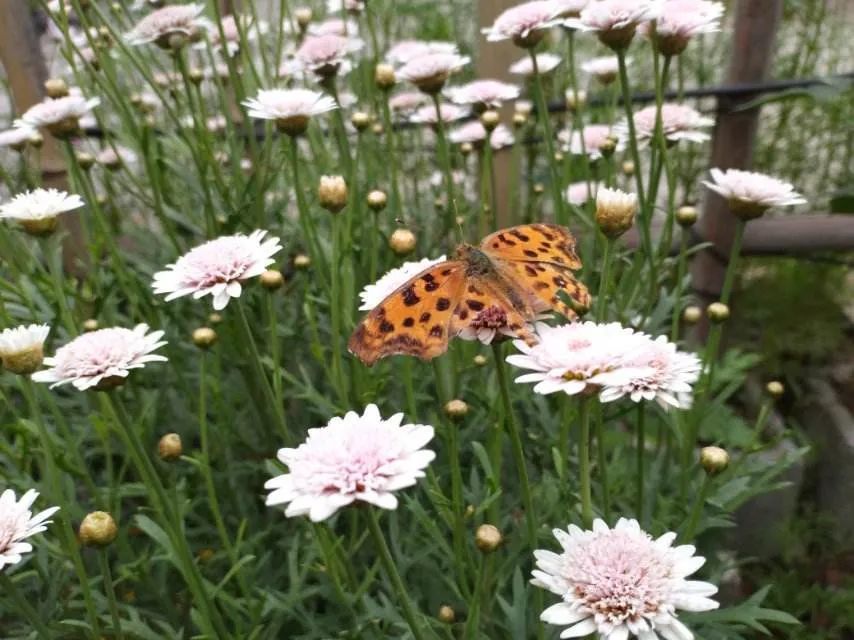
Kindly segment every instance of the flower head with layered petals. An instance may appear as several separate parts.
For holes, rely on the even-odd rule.
[[[49,325],[30,324],[4,329],[0,334],[0,359],[4,368],[17,374],[28,375],[32,373],[41,366],[43,359],[43,347],[50,330]]]
[[[615,50],[623,50],[628,47],[638,26],[647,21],[656,18],[660,11],[661,0],[593,0],[580,13],[579,17],[567,19],[563,24],[568,28],[597,33],[601,42]]]
[[[160,46],[165,48],[169,46],[169,40],[174,34],[190,38],[194,37],[208,26],[206,21],[200,18],[205,5],[192,3],[183,5],[169,5],[156,10],[141,19],[125,36],[126,41],[132,45],[140,45],[154,42]]]
[[[406,40],[395,43],[385,54],[385,60],[389,63],[395,65],[403,65],[414,59],[425,55],[437,53],[448,54],[458,54],[458,50],[457,45],[451,42],[439,41]]]
[[[213,306],[216,311],[226,307],[231,298],[240,297],[242,290],[241,281],[261,275],[275,260],[271,257],[282,249],[279,238],[272,236],[265,239],[267,231],[257,230],[248,235],[238,234],[230,236],[222,236],[194,248],[164,270],[155,274],[152,286],[156,294],[166,294],[167,301],[190,294],[195,300],[208,295],[213,295]]]
[[[610,148],[611,152],[620,149],[622,145],[614,141],[610,127],[606,125],[593,124],[584,126],[582,131],[563,130],[557,134],[564,150],[574,155],[587,155],[590,160],[597,160],[603,156],[603,149]]]
[[[311,118],[315,116],[338,108],[338,104],[332,97],[320,92],[304,89],[274,89],[259,91],[255,98],[246,99],[242,104],[248,109],[248,115],[254,118],[272,120],[276,121],[278,127],[290,135],[296,135],[305,131]]]
[[[675,143],[683,140],[690,142],[703,142],[709,140],[710,136],[706,130],[713,125],[714,121],[687,105],[664,103],[661,108],[661,122],[662,130],[666,140],[670,143]],[[633,113],[634,123],[637,140],[641,146],[648,144],[655,137],[656,127],[656,109],[655,104]],[[624,119],[616,124],[614,130],[616,136],[624,143],[628,142],[629,136],[628,122]]]
[[[32,379],[37,382],[51,383],[51,388],[69,383],[81,391],[91,388],[108,388],[122,383],[131,370],[144,367],[148,362],[165,362],[168,358],[151,353],[167,343],[162,341],[163,331],[150,332],[147,324],[139,324],[133,330],[119,327],[102,329],[82,334],[57,350],[55,355],[44,359],[44,363],[51,368],[33,373]]]
[[[9,147],[21,151],[24,147],[38,136],[37,130],[25,125],[3,131],[0,131],[0,148]]]
[[[560,56],[546,52],[536,54],[537,72],[541,75],[546,74],[552,71],[561,63],[562,59]],[[532,77],[536,75],[533,62],[530,56],[525,56],[510,66],[509,69],[510,74]]]
[[[437,52],[418,56],[412,59],[397,70],[397,77],[402,80],[409,81],[426,93],[438,93],[451,75],[457,72],[470,62],[470,58],[456,53]]]
[[[534,47],[540,41],[547,30],[561,22],[559,18],[561,10],[553,0],[533,0],[509,8],[498,16],[492,26],[481,29],[489,41],[500,41],[510,39],[517,45],[526,48]]]
[[[327,519],[340,509],[356,502],[364,502],[386,509],[395,509],[399,503],[393,492],[414,485],[424,474],[424,470],[435,457],[435,452],[423,448],[434,436],[434,427],[418,424],[402,424],[402,412],[383,420],[376,405],[370,404],[361,416],[352,410],[342,417],[334,417],[325,427],[309,429],[306,441],[297,448],[283,448],[278,453],[278,459],[288,467],[289,473],[274,477],[264,485],[271,492],[265,501],[268,506],[286,505],[285,515],[289,517],[305,515],[315,522]]]
[[[351,69],[350,55],[364,47],[360,39],[331,34],[307,36],[297,51],[295,61],[298,68],[304,71],[309,71],[321,78],[326,78],[347,73]]]
[[[469,114],[469,110],[463,107],[449,103],[440,103],[438,112],[433,104],[427,104],[417,109],[409,118],[411,122],[425,124],[437,124],[440,116],[444,123],[447,123],[462,119]]]
[[[619,71],[619,60],[617,56],[605,56],[590,59],[584,62],[580,65],[582,71],[594,77],[603,84],[610,84],[617,78]],[[627,58],[625,62],[627,66],[631,63],[631,59]]]
[[[497,109],[505,102],[519,97],[520,91],[519,86],[494,80],[484,79],[471,82],[461,86],[448,88],[445,93],[451,101],[457,104],[470,105],[477,111],[483,111],[490,108]]]
[[[648,37],[652,37],[655,45],[664,55],[677,55],[683,51],[693,36],[720,31],[720,23],[725,10],[723,3],[709,0],[666,0],[661,6],[661,11],[654,23],[648,22],[640,25],[639,31]]]
[[[7,565],[17,564],[21,561],[23,555],[32,551],[32,545],[24,540],[47,529],[47,525],[51,523],[49,519],[60,507],[52,507],[42,511],[33,516],[31,508],[39,494],[34,489],[30,489],[17,500],[14,491],[7,489],[0,496],[0,572]]]
[[[14,123],[15,127],[33,129],[44,127],[55,135],[63,135],[75,132],[79,129],[81,120],[100,104],[100,98],[96,97],[88,99],[79,94],[73,93],[64,97],[53,99],[48,98],[32,106]]]
[[[85,206],[83,200],[77,195],[54,189],[37,188],[17,195],[9,202],[0,207],[0,218],[13,219],[19,221],[34,221],[54,218],[61,214]]]
[[[777,178],[760,173],[731,169],[723,170],[716,168],[710,170],[711,180],[702,182],[706,187],[726,198],[733,213],[747,219],[760,216],[769,208],[777,206],[790,206],[807,203],[806,199],[794,189],[793,185]]]
[[[450,141],[457,144],[468,143],[475,145],[482,145],[487,137],[487,131],[481,122],[477,121],[471,121],[451,131],[448,136]],[[514,144],[514,138],[513,133],[503,124],[499,124],[489,135],[490,144],[493,149],[499,149]]]
[[[578,181],[569,184],[566,190],[566,198],[569,203],[577,206],[581,206],[590,200],[595,198],[599,189],[603,184],[599,182]]]
[[[697,612],[712,610],[720,605],[711,598],[718,590],[712,583],[686,579],[705,564],[705,558],[695,555],[696,547],[689,545],[672,546],[677,534],[668,532],[655,540],[641,529],[637,521],[621,518],[613,528],[597,518],[591,532],[570,524],[567,530],[557,529],[553,532],[561,547],[560,553],[544,550],[535,551],[536,567],[531,583],[561,597],[562,601],[546,609],[540,616],[541,621],[566,628],[560,638],[584,637],[594,633],[602,640],[626,640],[631,637],[647,640],[692,640],[693,634],[677,617],[676,610]]]

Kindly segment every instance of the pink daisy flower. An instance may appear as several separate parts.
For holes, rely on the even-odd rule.
[[[488,41],[499,41],[510,39],[518,46],[528,48],[536,46],[549,28],[561,23],[559,17],[561,12],[559,7],[551,0],[533,0],[507,9],[498,16],[492,26],[482,29]]]
[[[559,17],[566,18],[573,17],[577,17],[584,8],[588,5],[591,0],[551,0],[555,6]]]
[[[494,80],[477,80],[460,86],[448,88],[445,93],[451,101],[457,104],[470,105],[477,114],[489,109],[499,109],[504,102],[518,98],[521,90],[515,85]]]
[[[593,633],[601,640],[627,640],[630,636],[645,640],[692,640],[693,634],[676,616],[676,609],[693,612],[713,610],[720,605],[710,597],[718,592],[712,583],[686,579],[703,566],[705,558],[695,555],[696,549],[691,545],[672,546],[677,534],[671,532],[654,539],[641,529],[636,520],[620,518],[613,529],[601,520],[596,519],[590,532],[571,524],[567,530],[555,529],[553,533],[561,547],[560,553],[544,550],[534,551],[537,569],[533,571],[532,584],[559,596],[562,601],[544,610],[540,617],[543,622],[564,627],[561,638],[585,637]]]
[[[610,127],[606,125],[592,124],[584,127],[582,131],[575,131],[563,130],[558,133],[558,139],[561,143],[564,150],[574,155],[587,155],[591,161],[597,160],[603,156],[603,148],[614,144]],[[618,150],[613,145],[610,150]]]
[[[424,470],[435,457],[435,452],[423,448],[434,436],[434,427],[420,424],[402,424],[402,412],[383,420],[376,405],[367,405],[362,416],[352,411],[341,417],[334,417],[325,427],[309,429],[306,441],[297,448],[279,449],[278,459],[288,467],[289,473],[272,478],[264,486],[271,491],[266,500],[268,506],[287,505],[285,512],[286,517],[306,515],[314,522],[325,520],[341,508],[357,502],[364,502],[386,509],[395,509],[399,503],[393,492],[414,485],[419,478],[424,477]]]
[[[455,121],[463,118],[469,114],[468,109],[449,103],[441,103],[439,106],[439,111],[438,115],[435,106],[431,104],[425,105],[416,110],[410,117],[410,121],[414,123],[431,124],[437,124],[439,115],[440,115],[443,122],[447,123]]]
[[[540,75],[546,74],[552,71],[561,63],[562,59],[560,56],[549,53],[536,53],[537,67]],[[510,66],[509,71],[511,74],[524,76],[529,78],[535,75],[533,63],[530,56],[525,56]]]
[[[723,170],[716,168],[710,170],[711,180],[702,182],[706,187],[726,198],[732,211],[741,217],[748,219],[761,216],[766,210],[772,207],[806,204],[806,199],[794,189],[792,184],[764,174],[734,169]]]
[[[714,125],[714,120],[703,115],[691,107],[684,105],[667,103],[662,105],[661,116],[662,130],[666,139],[670,143],[675,143],[683,140],[697,143],[709,140],[711,136],[704,130]],[[647,144],[655,137],[656,123],[656,108],[654,104],[634,113],[634,123],[637,139],[641,147]],[[625,119],[615,125],[614,132],[621,142],[626,143],[629,138],[628,124]]]
[[[23,150],[29,142],[37,138],[38,134],[37,129],[24,125],[17,128],[8,129],[4,131],[0,131],[0,148],[9,147],[17,151]]]
[[[424,92],[432,94],[437,93],[441,90],[450,76],[461,69],[470,62],[470,58],[454,53],[431,53],[414,58],[402,66],[397,72],[397,77],[403,80],[411,82]]]
[[[583,31],[595,32],[603,44],[615,50],[622,50],[628,47],[638,26],[645,22],[656,18],[659,14],[661,0],[593,0],[580,13],[579,18],[569,18],[563,23],[566,27]]]
[[[385,55],[385,60],[392,65],[403,65],[416,58],[422,56],[435,53],[450,54],[457,54],[458,50],[457,45],[451,42],[439,41],[404,40],[396,43],[391,47]]]
[[[29,129],[45,128],[52,134],[58,137],[67,137],[78,132],[82,121],[101,102],[99,97],[87,99],[81,95],[73,93],[67,96],[55,99],[48,98],[32,106],[18,119],[14,122],[14,127]]]
[[[639,30],[645,36],[652,37],[654,45],[665,55],[677,55],[683,51],[693,36],[720,31],[720,23],[725,10],[723,3],[707,0],[666,0],[661,6],[661,11],[654,23],[649,22],[640,25]]]
[[[582,71],[594,77],[601,83],[605,85],[611,84],[617,77],[619,72],[619,65],[617,56],[606,56],[593,58],[584,62],[580,66]],[[630,64],[631,60],[627,58],[626,61],[627,66]]]
[[[55,355],[44,359],[44,363],[51,368],[36,372],[31,377],[35,382],[51,383],[51,388],[69,383],[81,391],[91,388],[106,389],[122,384],[131,370],[144,367],[148,362],[165,362],[168,358],[151,353],[167,343],[160,340],[165,332],[159,331],[148,333],[149,327],[145,324],[139,324],[133,330],[119,327],[102,329],[82,334],[57,350]]]
[[[140,45],[153,42],[163,48],[169,48],[172,36],[182,36],[189,39],[195,39],[207,28],[208,23],[200,17],[205,5],[192,3],[183,5],[171,5],[163,7],[152,12],[137,23],[125,36],[126,41],[132,45]]]
[[[325,35],[330,34],[347,37],[354,36],[358,33],[358,24],[354,21],[349,19],[345,20],[338,18],[331,18],[319,23],[313,23],[309,25],[308,32],[312,35]]]
[[[451,131],[448,136],[450,141],[457,144],[469,143],[476,146],[481,146],[487,137],[487,132],[480,121],[472,121],[461,126]],[[511,131],[503,124],[499,124],[492,132],[490,136],[490,144],[493,149],[500,149],[514,144],[514,137]]]
[[[569,184],[566,190],[566,198],[569,203],[578,206],[583,205],[591,199],[595,199],[598,191],[602,184],[598,182],[577,181]]]
[[[31,507],[40,494],[31,488],[17,500],[14,491],[7,489],[0,496],[0,572],[7,565],[12,565],[21,562],[23,555],[32,552],[33,548],[31,544],[23,541],[28,538],[45,531],[51,522],[49,518],[58,511],[60,507],[52,507],[42,511],[33,517]]]
[[[342,10],[354,15],[357,15],[363,11],[365,7],[365,0],[327,0],[327,11],[330,13],[340,13]]]
[[[196,299],[209,295],[213,295],[213,306],[215,310],[223,310],[232,298],[238,298],[242,292],[241,281],[258,276],[276,261],[271,257],[282,249],[279,237],[264,238],[268,232],[258,229],[248,236],[241,234],[219,237],[194,248],[165,269],[155,274],[152,286],[155,294],[167,294],[166,301],[189,295]]]
[[[248,115],[254,118],[272,120],[276,122],[277,127],[290,135],[297,135],[305,131],[312,117],[339,108],[333,98],[323,93],[304,89],[274,89],[272,90],[260,90],[255,98],[246,99],[242,104],[248,108]]]
[[[445,260],[447,256],[443,255],[435,259],[425,258],[419,261],[407,261],[400,266],[389,271],[374,283],[366,286],[359,294],[361,300],[360,311],[369,311],[376,307],[386,298],[416,275]]]
[[[307,36],[297,51],[295,61],[298,69],[312,72],[322,79],[345,74],[351,69],[349,56],[363,47],[362,40],[331,34]]]
[[[415,111],[418,107],[422,106],[430,100],[424,93],[413,91],[409,91],[396,94],[389,98],[389,106],[391,110],[397,113],[407,113]]]

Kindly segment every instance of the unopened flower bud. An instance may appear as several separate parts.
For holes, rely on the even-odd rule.
[[[488,361],[486,357],[485,356],[481,354],[476,354],[473,359],[473,363],[477,366],[484,366],[486,365]]]
[[[175,53],[179,52],[188,43],[190,39],[187,34],[180,32],[173,32],[164,37],[159,38],[155,43],[163,48]]]
[[[380,190],[373,190],[368,193],[366,200],[369,208],[374,211],[381,211],[386,207],[388,199],[386,193]]]
[[[180,435],[176,433],[168,433],[161,437],[158,443],[158,454],[161,459],[165,461],[174,461],[180,458],[183,453],[182,442]]]
[[[263,287],[271,291],[279,290],[285,283],[285,279],[282,273],[278,270],[271,269],[263,272],[260,276],[260,281]]]
[[[730,315],[730,309],[726,304],[719,302],[709,304],[706,310],[707,315],[710,320],[715,323],[721,323],[726,321]]]
[[[384,132],[384,128],[382,124],[378,122],[377,122],[372,125],[372,133],[378,136],[383,134]]]
[[[726,450],[716,446],[708,446],[701,449],[700,454],[700,463],[704,470],[710,475],[716,475],[725,470],[728,466],[730,458]]]
[[[485,524],[478,527],[475,536],[475,543],[478,548],[485,553],[489,553],[495,551],[501,544],[503,540],[501,532],[494,526],[490,524]]]
[[[363,112],[359,111],[353,113],[351,117],[351,122],[354,127],[357,131],[362,132],[369,127],[371,123],[371,119],[368,113]]]
[[[411,252],[415,249],[417,240],[416,236],[411,230],[401,228],[395,230],[391,235],[389,239],[389,245],[396,255],[405,255]]]
[[[307,7],[299,7],[294,12],[294,17],[300,30],[305,30],[311,21],[313,16],[312,9]]]
[[[393,65],[382,63],[376,66],[375,71],[374,78],[376,86],[380,89],[386,91],[390,89],[395,85],[396,81],[395,71]]]
[[[461,143],[459,148],[461,154],[465,157],[469,156],[473,152],[474,148],[471,142],[467,142]]]
[[[303,270],[309,268],[311,264],[311,260],[309,256],[305,254],[297,254],[293,259],[293,265],[295,269]]]
[[[215,550],[211,548],[207,547],[200,550],[197,555],[199,562],[203,564],[211,561],[215,555]]]
[[[675,218],[678,224],[684,227],[692,226],[698,220],[698,214],[696,208],[689,205],[685,205],[676,210]]]
[[[28,143],[35,148],[40,148],[42,145],[44,140],[42,135],[38,131],[34,131],[28,139]]]
[[[540,195],[544,193],[545,188],[543,184],[541,183],[535,183],[533,187],[533,190],[535,194]]]
[[[201,68],[196,67],[192,67],[188,72],[188,79],[195,85],[199,85],[204,79],[204,73]]]
[[[490,109],[483,112],[480,117],[481,123],[488,133],[492,131],[500,124],[500,116],[497,111]]]
[[[608,135],[603,143],[600,145],[599,150],[602,155],[606,158],[612,156],[616,149],[619,141],[617,137],[613,135]]]
[[[574,91],[571,89],[566,91],[565,96],[565,101],[567,109],[571,112],[573,112],[583,108],[586,103],[587,95],[585,91],[579,90]]]
[[[525,116],[530,116],[533,110],[533,105],[530,101],[524,100],[517,100],[514,104],[514,113],[521,114]]]
[[[81,543],[86,546],[105,547],[112,543],[117,537],[118,529],[115,520],[109,513],[102,511],[95,511],[86,515],[81,524],[78,531],[78,536]]]
[[[682,315],[682,319],[686,324],[693,325],[700,321],[702,315],[702,311],[699,307],[691,305],[685,308]]]
[[[318,191],[318,198],[320,206],[333,213],[338,213],[346,206],[348,197],[348,191],[346,183],[343,177],[339,176],[321,176]]]
[[[634,162],[630,161],[624,161],[622,164],[622,172],[627,176],[632,176],[635,171],[635,166]]]
[[[75,159],[79,167],[85,171],[89,170],[94,165],[96,160],[94,156],[87,152],[79,151],[75,153]]]
[[[465,509],[463,514],[464,518],[465,519],[469,519],[475,515],[476,510],[473,504],[468,504]]]
[[[601,187],[596,194],[596,210],[595,217],[597,225],[604,235],[609,238],[619,237],[631,228],[638,206],[636,194],[623,192],[619,190]]]
[[[526,125],[528,118],[525,114],[516,112],[513,116],[513,124],[516,129],[520,128]]]
[[[446,624],[452,624],[456,618],[454,609],[448,605],[442,605],[439,609],[437,616],[438,620]]]
[[[459,419],[465,416],[468,412],[469,408],[466,402],[460,399],[452,399],[445,404],[444,409],[446,415],[453,419]]]
[[[222,318],[221,314],[215,312],[208,315],[208,322],[213,325],[222,322]]]
[[[194,345],[203,349],[207,349],[215,343],[217,339],[217,335],[214,329],[207,327],[199,327],[193,331],[192,338]]]
[[[38,370],[42,365],[44,359],[43,344],[42,340],[32,340],[18,347],[4,349],[0,354],[0,362],[2,362],[2,367],[8,371],[17,375],[28,376]]]
[[[768,382],[766,386],[766,390],[769,395],[774,399],[778,399],[784,395],[785,391],[785,387],[780,381],[774,380]]]
[[[556,151],[553,156],[556,163],[560,163],[564,160],[564,156],[565,157],[563,153],[559,151]]]
[[[65,80],[58,78],[51,78],[44,82],[45,91],[47,96],[52,99],[56,99],[68,96],[69,94],[69,88]]]
[[[89,318],[83,322],[82,327],[85,332],[91,332],[96,330],[99,328],[99,324],[98,320],[93,318]]]

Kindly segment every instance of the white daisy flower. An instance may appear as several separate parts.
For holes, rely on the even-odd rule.
[[[39,494],[34,489],[30,489],[17,500],[15,494],[11,489],[7,489],[0,496],[0,572],[7,565],[17,564],[21,561],[23,555],[32,552],[32,544],[23,541],[32,536],[45,531],[51,522],[48,518],[58,511],[60,507],[52,507],[42,511],[33,516],[31,508]]]
[[[43,346],[50,330],[49,325],[30,324],[4,329],[0,335],[0,360],[5,369],[19,375],[29,375],[38,369],[43,361]]]

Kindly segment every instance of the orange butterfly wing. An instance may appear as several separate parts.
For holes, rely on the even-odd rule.
[[[387,297],[362,320],[349,339],[348,350],[369,366],[373,365],[378,359],[395,354],[413,355],[425,360],[429,360],[447,351],[449,338],[454,335],[450,327],[453,313],[457,309],[465,282],[465,264],[458,261],[447,261],[435,265],[416,275]]]
[[[574,302],[576,309],[587,309],[590,304],[590,296],[586,287],[576,279],[572,272],[582,266],[575,249],[575,238],[568,229],[553,224],[539,223],[508,228],[489,235],[481,242],[481,250],[493,260],[502,275],[510,281],[518,293],[525,295],[536,312],[542,312],[550,309],[558,312],[570,319],[577,319],[578,313],[560,299],[560,291],[565,292]]]

